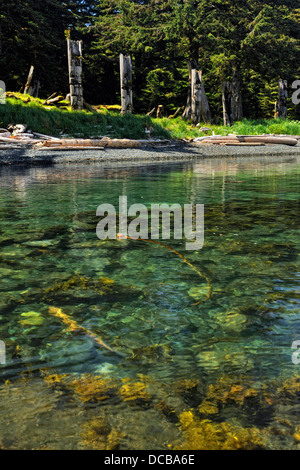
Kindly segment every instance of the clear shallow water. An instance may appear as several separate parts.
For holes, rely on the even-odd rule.
[[[292,363],[292,342],[300,339],[299,294],[299,228],[300,210],[299,193],[300,165],[294,158],[287,161],[221,159],[196,163],[173,163],[157,165],[74,166],[27,169],[2,169],[0,175],[0,338],[6,344],[6,364],[1,366],[0,404],[0,443],[7,448],[193,449],[198,448],[298,448],[299,388],[299,366]],[[117,208],[120,195],[128,196],[128,204],[141,203],[148,207],[154,203],[205,204],[205,246],[200,251],[185,251],[185,240],[162,241],[185,256],[206,278],[201,276],[172,251],[152,243],[130,240],[99,240],[96,236],[96,210],[99,204],[110,203]],[[95,335],[121,355],[100,346],[91,335]],[[208,281],[212,284],[212,295],[207,301]],[[61,316],[67,321],[75,321],[70,329]]]

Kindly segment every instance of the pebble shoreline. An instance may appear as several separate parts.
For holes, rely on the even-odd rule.
[[[244,146],[198,145],[194,145],[186,143],[175,143],[159,147],[145,146],[138,148],[128,148],[124,149],[108,148],[101,150],[62,150],[58,151],[29,149],[6,149],[0,150],[0,165],[25,165],[27,166],[48,164],[89,163],[131,161],[147,161],[149,162],[173,160],[181,160],[185,161],[207,159],[205,158],[239,157],[293,156],[300,157],[300,143],[296,146],[278,145],[268,145],[256,147]]]

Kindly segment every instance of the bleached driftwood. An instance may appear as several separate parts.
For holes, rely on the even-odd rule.
[[[24,90],[24,94],[31,94],[32,89],[31,84],[31,83],[33,76],[34,70],[34,66],[31,66],[30,69],[27,80]]]
[[[266,135],[249,136],[237,135],[230,135],[226,136],[211,136],[202,138],[196,141],[202,144],[206,144],[209,143],[213,144],[236,143],[240,143],[251,144],[255,143],[268,144],[275,144],[295,146],[298,142],[298,140],[292,137],[286,137]]]
[[[4,137],[9,138],[11,135],[11,133],[6,129],[0,128],[0,137]]]
[[[58,139],[55,141],[51,140],[43,142],[44,147],[75,147],[73,148],[80,147],[95,147],[126,148],[136,148],[141,146],[140,142],[136,140],[126,139],[111,139],[106,137],[101,139]]]
[[[50,98],[43,102],[43,105],[48,106],[54,105],[58,105],[60,102],[64,100],[64,97],[60,95],[52,98]]]

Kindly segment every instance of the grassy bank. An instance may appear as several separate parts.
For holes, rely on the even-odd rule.
[[[97,106],[97,112],[83,111],[73,112],[67,102],[62,102],[61,107],[49,106],[44,106],[42,100],[15,93],[6,99],[6,103],[0,106],[0,127],[6,128],[10,124],[25,123],[33,131],[55,136],[64,135],[86,138],[96,136],[108,136],[115,138],[145,139],[146,135],[145,130],[151,127],[151,133],[152,137],[179,139],[190,139],[204,135],[198,127],[192,127],[189,122],[180,118],[172,119],[164,118],[158,119],[137,115],[120,116],[118,106],[108,109],[104,106]],[[236,123],[231,127],[214,125],[208,126],[212,129],[208,134],[213,133],[223,135],[234,133],[241,135],[279,134],[300,135],[300,122],[280,119],[256,120],[244,120]]]
[[[153,136],[157,137],[170,138],[169,132],[158,123],[154,122],[148,116],[130,115],[121,116],[118,109],[110,111],[104,107],[100,107],[95,113],[87,111],[72,111],[68,103],[62,103],[63,107],[47,106],[43,106],[43,100],[35,99],[28,96],[20,95],[14,92],[15,98],[6,98],[6,103],[0,106],[0,127],[5,128],[10,124],[22,123],[27,125],[30,130],[50,135],[57,136],[66,134],[72,136],[86,138],[94,136],[109,136],[113,138],[121,138],[142,139],[146,137],[145,129],[151,126],[153,129]]]
[[[234,133],[240,135],[281,134],[300,135],[300,121],[293,121],[286,119],[272,119],[250,120],[244,119],[243,121],[237,122],[231,127],[219,125],[211,125],[207,126],[212,130],[207,134],[212,134],[213,132],[217,135],[226,135]],[[200,132],[198,127],[193,127],[188,123],[180,118],[172,119],[162,118],[164,119],[155,119],[156,123],[160,124],[165,129],[169,132],[174,139],[190,139],[205,135],[201,132]],[[206,127],[205,124],[202,125]]]

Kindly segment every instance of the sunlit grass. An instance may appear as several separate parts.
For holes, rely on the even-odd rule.
[[[203,123],[196,127],[189,122],[178,117],[174,119],[163,118],[158,119],[140,115],[120,115],[119,106],[110,107],[109,111],[105,106],[98,106],[95,113],[88,111],[72,111],[68,103],[63,101],[63,107],[43,107],[43,100],[16,93],[6,99],[6,103],[0,106],[0,127],[5,128],[10,124],[27,124],[29,130],[55,136],[63,135],[76,136],[85,138],[92,137],[108,136],[116,138],[145,139],[147,135],[144,130],[152,128],[151,136],[156,138],[183,139],[188,140],[209,134],[226,135],[231,133],[242,135],[279,134],[300,135],[300,122],[286,119],[276,119],[244,120],[236,123],[232,126],[211,125],[207,126]],[[210,131],[206,133],[200,131],[201,126],[209,127]]]
[[[300,135],[300,122],[286,119],[272,119],[250,120],[245,119],[242,121],[234,123],[233,127],[217,125],[206,125],[203,123],[198,127],[194,127],[187,121],[185,121],[180,118],[172,119],[163,118],[153,120],[159,123],[163,128],[169,131],[172,138],[181,139],[191,139],[209,134],[222,135],[234,134],[243,135],[279,134]],[[206,133],[200,131],[201,126],[208,127],[212,130]]]
[[[58,107],[46,107],[42,105],[43,100],[33,99],[26,103],[26,96],[21,98],[7,98],[6,103],[0,106],[0,127],[5,128],[10,124],[26,124],[31,131],[57,136],[64,134],[78,136],[85,138],[92,137],[109,136],[117,138],[144,139],[146,136],[145,129],[151,126],[153,129],[153,136],[168,138],[170,137],[169,133],[156,122],[152,122],[151,117],[136,115],[120,115],[119,111],[109,111],[105,108],[101,108],[95,113],[88,111],[72,111],[69,105],[64,106],[65,110]]]

